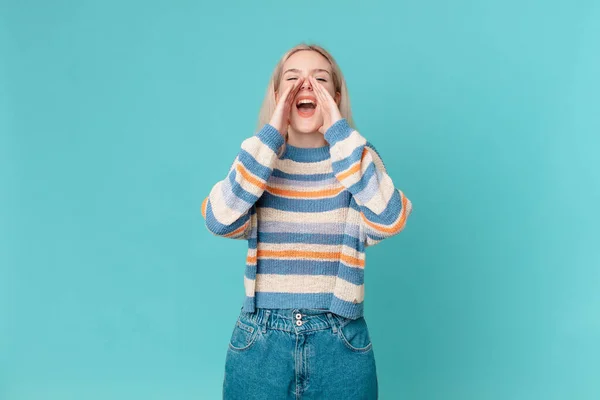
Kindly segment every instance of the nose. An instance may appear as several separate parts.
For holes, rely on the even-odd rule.
[[[302,89],[306,89],[310,88],[312,91],[312,86],[309,79],[308,80],[308,76],[307,78],[305,78],[302,84],[301,90]]]

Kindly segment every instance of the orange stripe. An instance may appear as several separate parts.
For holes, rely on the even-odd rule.
[[[368,149],[366,145],[363,149],[361,156],[361,162],[364,159],[368,152]]]
[[[201,205],[201,212],[204,218],[206,219],[206,210],[207,204],[209,197],[207,196],[203,201]]]
[[[267,191],[273,194],[280,195],[288,197],[305,198],[315,198],[335,195],[339,193],[345,189],[343,186],[338,188],[331,189],[327,189],[315,191],[300,191],[281,189],[267,186]]]
[[[354,165],[347,170],[341,173],[336,175],[337,179],[341,181],[342,180],[360,170],[361,165],[361,161],[357,161]]]
[[[336,175],[339,180],[342,180],[360,170],[361,164],[363,161],[368,152],[368,151],[367,147],[364,147],[362,152],[360,161],[358,161],[354,164],[347,170],[337,175]]]
[[[233,231],[227,234],[226,234],[222,236],[229,237],[234,236],[244,231],[248,225],[250,221],[250,219],[249,219],[240,227]]]
[[[249,264],[256,264],[257,262],[257,256],[247,256],[246,261]]]
[[[297,250],[284,250],[280,251],[272,250],[257,250],[257,257],[289,257],[310,258],[327,259],[336,260],[340,259],[349,264],[361,266],[364,266],[364,260],[341,253],[301,251]]]
[[[265,182],[254,177],[251,173],[246,170],[242,164],[237,164],[236,166],[236,170],[241,174],[244,179],[261,189],[264,190],[266,186],[266,182]]]
[[[378,231],[387,233],[394,234],[400,231],[404,227],[406,220],[407,198],[400,192],[402,199],[402,207],[401,216],[399,220],[393,225],[389,227],[384,226],[370,221],[366,218],[361,211],[361,215],[366,224]]]
[[[356,265],[362,267],[364,267],[365,263],[365,260],[363,260],[344,254],[340,254],[340,259],[345,262],[349,264]]]

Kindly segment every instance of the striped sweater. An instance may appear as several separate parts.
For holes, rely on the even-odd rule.
[[[286,144],[284,155],[277,157],[284,143],[282,135],[269,123],[251,137],[245,139],[225,179],[216,183],[202,203],[201,210],[207,229],[215,235],[248,241],[244,280],[245,298],[242,309],[247,312],[254,312],[256,308],[321,308],[351,319],[363,317],[365,248],[401,232],[412,209],[411,201],[393,183],[378,152],[360,133],[349,125],[346,119],[340,119],[324,133],[327,145],[316,148],[302,148]]]

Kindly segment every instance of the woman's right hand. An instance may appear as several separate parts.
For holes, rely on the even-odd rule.
[[[290,113],[295,105],[294,100],[305,78],[299,78],[294,85],[290,86],[284,90],[279,98],[275,109],[269,124],[278,130],[281,135],[285,137],[290,121]]]

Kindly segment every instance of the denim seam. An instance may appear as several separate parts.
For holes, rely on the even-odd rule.
[[[253,329],[253,333],[250,333],[251,337],[250,341],[249,342],[246,346],[240,348],[232,345],[231,340],[229,341],[228,346],[232,351],[241,352],[248,350],[250,347],[254,345],[257,339],[258,334],[258,330]],[[236,326],[240,326],[245,325],[241,322],[239,320],[236,324]],[[242,328],[242,329],[247,330],[247,329]]]
[[[341,328],[345,326],[349,323],[356,320],[347,319],[349,320],[344,321],[339,330],[339,335],[342,340],[347,347],[351,350],[357,353],[367,353],[371,350],[372,346],[372,340],[369,334],[369,343],[366,347],[359,348],[352,346],[345,336]]]

